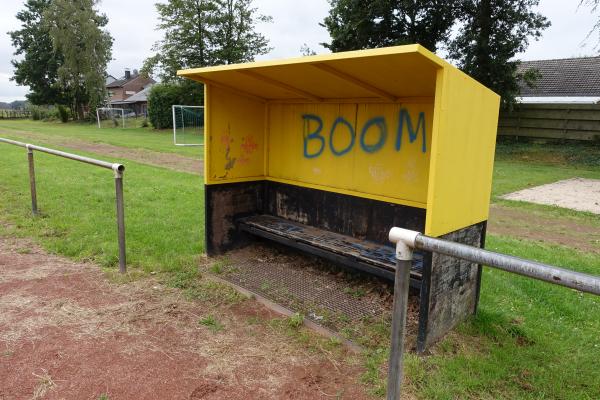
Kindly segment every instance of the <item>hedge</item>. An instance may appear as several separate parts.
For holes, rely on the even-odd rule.
[[[154,85],[150,91],[148,98],[148,115],[150,122],[155,129],[165,129],[172,128],[172,105],[203,105],[204,100],[203,95],[203,85],[192,81],[184,81],[180,83],[164,83]]]

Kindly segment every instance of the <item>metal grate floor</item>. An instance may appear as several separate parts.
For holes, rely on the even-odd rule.
[[[249,290],[299,313],[319,324],[338,331],[357,323],[367,323],[390,320],[393,297],[393,287],[387,282],[374,278],[349,272],[314,257],[307,256],[286,248],[260,243],[228,253],[226,260],[220,262],[225,266],[218,269],[220,278]],[[416,327],[416,314],[418,310],[418,296],[412,296],[408,322]]]

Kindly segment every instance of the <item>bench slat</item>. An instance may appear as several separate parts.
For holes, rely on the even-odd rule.
[[[318,255],[347,264],[349,260],[353,266],[371,273],[394,280],[395,262],[394,248],[369,241],[363,240],[298,223],[281,218],[268,215],[257,215],[239,219],[240,228],[250,233],[304,250],[311,250]],[[421,253],[416,252],[411,270],[411,275],[413,286],[420,286],[419,282],[422,277],[423,258]]]

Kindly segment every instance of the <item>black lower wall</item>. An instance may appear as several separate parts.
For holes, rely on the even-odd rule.
[[[319,190],[267,181],[255,181],[242,183],[207,185],[205,189],[206,205],[205,229],[206,235],[206,250],[209,255],[217,255],[244,245],[253,240],[249,235],[239,230],[236,221],[240,218],[257,214],[268,214],[357,238],[389,245],[388,233],[391,227],[398,226],[422,232],[425,226],[425,210],[411,207]],[[481,267],[475,264],[458,260],[448,256],[425,252],[423,262],[423,276],[420,293],[419,329],[417,347],[419,351],[423,351],[475,311],[478,303],[481,274]],[[482,222],[445,235],[441,238],[474,246],[483,246],[486,224]]]
[[[458,324],[476,312],[478,303],[481,280],[481,265],[442,254],[426,252],[425,257],[423,278],[421,286],[419,329],[417,341],[417,349],[420,353],[425,350]],[[441,236],[442,239],[477,247],[483,247],[485,235],[486,223],[481,222]]]
[[[245,244],[248,240],[247,236],[239,231],[236,224],[236,219],[264,212],[264,181],[214,185],[205,185],[205,231],[206,251],[208,255],[217,255]]]
[[[388,234],[391,227],[398,226],[423,232],[425,224],[425,210],[418,208],[303,187],[268,181],[253,181],[240,183],[212,185],[206,185],[205,193],[206,219],[205,217],[206,247],[208,255],[219,254],[246,243],[248,239],[247,235],[238,231],[235,221],[240,218],[255,214],[268,214],[338,233],[383,244],[389,244]]]
[[[266,213],[311,226],[361,239],[389,245],[388,233],[392,226],[400,226],[414,230],[423,231],[425,226],[425,210],[417,208],[325,191],[274,182],[266,182]]]

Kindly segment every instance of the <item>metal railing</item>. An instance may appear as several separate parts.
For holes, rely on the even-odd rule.
[[[29,174],[31,198],[31,206],[33,215],[36,216],[39,214],[38,208],[34,160],[34,151],[37,151],[93,165],[112,170],[114,172],[116,196],[116,210],[118,234],[119,260],[119,270],[122,274],[126,272],[126,253],[125,234],[124,211],[123,182],[123,177],[125,166],[121,164],[108,162],[52,149],[8,139],[0,138],[0,142],[9,144],[25,148],[27,152],[29,167]]]
[[[443,254],[516,274],[600,296],[600,277],[586,274],[499,253],[489,251],[479,248],[456,243],[423,235],[419,232],[398,228],[392,228],[389,233],[389,240],[396,244],[396,264],[391,343],[387,389],[387,400],[400,400],[403,371],[403,362],[405,327],[408,301],[410,274],[413,249],[416,249]]]

